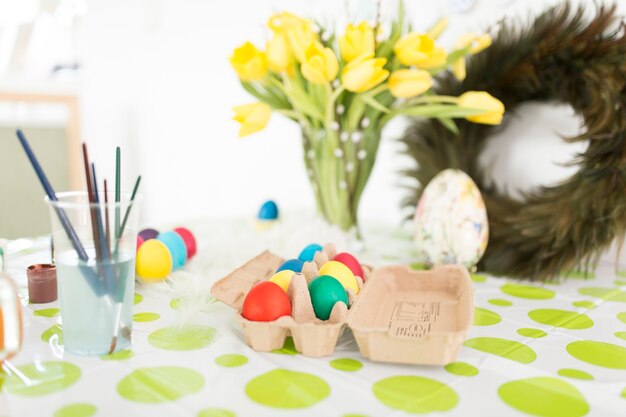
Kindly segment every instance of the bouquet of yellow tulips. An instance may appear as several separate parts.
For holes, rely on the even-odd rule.
[[[394,117],[401,115],[436,118],[449,129],[456,131],[455,118],[464,118],[474,123],[500,124],[505,108],[500,101],[485,92],[467,92],[458,97],[436,95],[433,91],[433,76],[450,68],[459,79],[465,76],[465,57],[487,48],[491,42],[489,35],[465,35],[450,52],[437,45],[436,40],[446,26],[445,18],[423,33],[409,31],[401,2],[398,17],[392,24],[389,34],[382,34],[378,24],[374,27],[367,23],[349,24],[339,36],[307,19],[285,12],[276,14],[267,22],[272,35],[263,51],[249,42],[235,49],[230,61],[244,88],[260,102],[234,107],[234,119],[240,123],[240,137],[264,129],[273,113],[279,113],[299,123],[302,130],[305,161],[320,211],[328,221],[348,230],[357,225],[357,213],[360,198],[373,168],[383,126]]]

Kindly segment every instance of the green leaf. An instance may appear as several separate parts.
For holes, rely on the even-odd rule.
[[[483,114],[487,111],[481,109],[462,107],[456,105],[436,104],[429,105],[425,105],[413,107],[401,110],[397,113],[412,116],[431,117],[438,118],[462,118],[475,115]]]
[[[452,64],[458,60],[459,59],[469,54],[470,48],[470,46],[467,46],[467,47],[456,50],[448,54],[446,61],[446,66],[448,66]]]
[[[377,101],[376,99],[366,94],[364,94],[357,97],[371,107],[381,112],[386,113],[390,113],[390,110]]]
[[[437,119],[441,122],[444,127],[445,127],[454,134],[457,135],[459,134],[459,130],[456,124],[453,119],[449,118],[441,118]]]

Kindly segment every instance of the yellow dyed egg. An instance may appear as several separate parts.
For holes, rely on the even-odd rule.
[[[288,291],[289,285],[292,278],[295,272],[290,270],[282,270],[282,271],[275,273],[268,281],[273,282],[283,289],[286,293]]]
[[[138,249],[136,257],[136,269],[137,275],[146,281],[151,281],[156,282],[164,280],[172,271],[173,263],[172,257],[168,248],[163,242],[155,239],[151,239],[144,242]]]
[[[328,275],[338,280],[343,286],[346,290],[351,289],[355,295],[359,293],[359,288],[355,277],[353,273],[347,266],[340,262],[336,261],[329,261],[324,264],[319,271],[319,275]]]

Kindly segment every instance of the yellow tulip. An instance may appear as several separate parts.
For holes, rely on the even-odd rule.
[[[471,55],[472,54],[476,54],[491,46],[492,42],[492,37],[488,34],[483,34],[475,40],[470,50]]]
[[[271,109],[269,105],[261,102],[237,106],[233,108],[235,114],[233,119],[241,124],[238,136],[243,137],[261,130],[266,126],[269,121],[271,114]]]
[[[444,49],[436,46],[433,38],[427,34],[421,34],[412,32],[399,39],[394,46],[394,51],[399,60],[403,65],[414,66],[421,68],[434,68],[442,66],[446,63],[446,53]]]
[[[466,33],[459,38],[456,45],[457,49],[469,47],[469,53],[474,54],[478,53],[487,48],[491,45],[492,39],[489,34],[485,34],[478,36],[473,33]],[[460,81],[464,80],[466,76],[466,62],[465,57],[461,57],[452,63],[452,70],[456,79]]]
[[[352,92],[361,93],[369,90],[384,81],[389,76],[389,72],[383,68],[386,63],[386,58],[375,58],[373,53],[363,54],[346,65],[342,72],[342,83],[347,90]]]
[[[304,22],[297,25],[292,26],[285,32],[290,45],[291,51],[298,61],[301,62],[305,59],[305,51],[312,42],[318,42],[318,36],[312,29],[310,22]]]
[[[267,44],[267,58],[270,70],[277,72],[287,72],[291,69],[292,63],[292,57],[289,48],[288,40],[285,35],[277,32]]]
[[[389,89],[393,96],[400,98],[410,98],[421,94],[427,91],[432,87],[433,83],[431,75],[426,70],[404,69],[393,71],[390,76],[388,82]]]
[[[501,124],[505,108],[502,102],[488,93],[481,91],[469,91],[458,97],[458,105],[464,107],[484,110],[484,113],[477,115],[465,117],[468,121],[476,123],[494,125]]]
[[[284,31],[292,26],[297,25],[308,20],[288,12],[281,12],[275,14],[271,16],[268,22],[268,26],[273,32],[278,33]]]
[[[236,49],[230,59],[230,63],[237,73],[240,79],[244,81],[255,81],[264,78],[267,73],[268,67],[267,58],[265,53],[257,49],[254,45],[248,42]]]
[[[316,42],[310,44],[305,53],[301,68],[303,76],[309,81],[315,84],[323,84],[328,82],[334,80],[338,72],[338,61],[334,53],[330,48],[326,48],[321,44]]]
[[[374,53],[375,49],[375,45],[374,32],[371,26],[367,22],[363,22],[356,26],[350,23],[347,27],[344,35],[339,38],[339,46],[343,59],[348,62],[365,53]]]
[[[492,42],[492,38],[489,34],[485,34],[478,36],[473,33],[466,33],[460,37],[456,44],[456,48],[463,48],[470,47],[469,54],[476,54],[491,46]]]
[[[311,43],[318,41],[318,36],[313,29],[313,23],[309,20],[300,17],[287,12],[274,14],[269,20],[268,25],[275,34],[282,34],[287,39],[291,52],[299,62],[303,62],[306,49]]]
[[[464,57],[462,57],[455,61],[452,65],[452,71],[455,78],[459,81],[463,81],[466,77],[466,61]]]
[[[437,39],[443,32],[447,27],[450,20],[446,17],[442,17],[444,18],[439,19],[433,27],[429,29],[428,33],[433,39]]]

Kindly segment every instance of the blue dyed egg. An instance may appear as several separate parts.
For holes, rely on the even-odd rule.
[[[294,272],[299,273],[302,271],[303,265],[303,261],[299,259],[292,259],[284,262],[275,272],[279,272],[285,270],[289,270]]]
[[[173,266],[174,270],[181,268],[184,264],[187,258],[187,248],[185,243],[181,236],[177,233],[173,231],[170,231],[161,233],[157,236],[157,239],[165,244],[169,250],[172,256]]]
[[[278,219],[279,215],[279,210],[277,204],[272,200],[268,200],[262,204],[259,210],[258,215],[258,219],[263,220],[274,220]]]
[[[320,251],[324,248],[320,245],[315,243],[312,243],[305,247],[300,253],[298,259],[304,262],[309,262],[313,261],[316,252]]]

